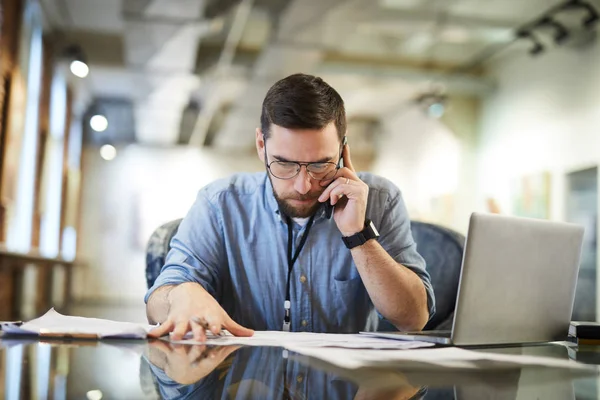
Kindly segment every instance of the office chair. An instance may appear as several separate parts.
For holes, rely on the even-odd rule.
[[[176,233],[182,219],[178,219],[166,223],[157,228],[152,234],[148,242],[146,254],[146,274],[147,286],[148,288],[152,287],[161,270],[164,265],[167,254],[170,249],[170,244],[171,240]]]
[[[465,239],[463,235],[449,229],[433,224],[415,221],[411,221],[412,236],[417,244],[417,249],[427,263],[427,269],[430,274],[436,300],[436,312],[425,328],[426,330],[443,329],[451,329],[459,281]],[[146,276],[148,289],[152,286],[165,262],[166,256],[170,248],[170,242],[178,229],[181,219],[162,224],[150,237],[147,249],[146,264]],[[391,323],[382,320],[379,327],[379,331],[387,331],[396,330]]]
[[[463,235],[450,229],[434,224],[416,221],[411,221],[411,229],[413,238],[417,245],[417,252],[425,259],[427,270],[430,274],[436,302],[436,313],[427,324],[423,330],[450,330],[452,326],[462,263],[465,240]],[[378,329],[380,331],[393,331],[397,330],[389,321],[381,320]]]

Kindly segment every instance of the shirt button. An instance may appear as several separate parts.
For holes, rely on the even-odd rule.
[[[296,379],[298,383],[302,383],[303,379],[303,375],[301,374],[300,373],[297,377],[297,379]]]
[[[299,279],[301,283],[305,283],[307,280],[306,276],[305,275],[301,275]]]
[[[308,321],[306,320],[302,320],[301,324],[304,328],[305,327],[308,325]]]

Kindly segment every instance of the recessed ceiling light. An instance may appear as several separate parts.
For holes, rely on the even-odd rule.
[[[71,62],[70,67],[71,72],[76,76],[80,78],[84,78],[88,76],[89,72],[89,68],[87,64],[82,61],[78,60],[75,60]]]
[[[98,132],[104,132],[108,127],[108,122],[107,118],[103,115],[98,114],[91,117],[90,121],[90,125],[92,129]]]
[[[104,160],[109,161],[115,159],[117,155],[117,151],[115,147],[111,145],[108,144],[104,145],[100,148],[100,155]]]

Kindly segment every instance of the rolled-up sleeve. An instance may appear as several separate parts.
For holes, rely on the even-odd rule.
[[[219,264],[225,262],[221,220],[217,209],[209,200],[205,191],[201,189],[194,204],[180,225],[176,234],[171,241],[171,247],[161,271],[154,284],[147,292],[145,298],[146,303],[153,292],[158,288],[165,285],[174,285],[189,282],[195,282],[201,285],[215,298],[220,297],[220,271],[223,266]]]
[[[422,256],[417,252],[417,248],[411,232],[409,215],[406,209],[401,193],[397,192],[390,197],[380,225],[380,237],[379,241],[381,245],[395,261],[408,268],[419,276],[423,283],[427,294],[427,301],[429,313],[429,320],[435,313],[435,298],[430,276],[426,269],[426,263]]]

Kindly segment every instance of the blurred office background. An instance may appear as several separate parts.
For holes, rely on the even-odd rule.
[[[145,245],[153,230],[163,223],[184,216],[202,185],[235,172],[264,170],[253,148],[263,95],[275,81],[296,71],[319,75],[340,92],[346,103],[353,162],[360,168],[388,177],[402,189],[412,219],[437,223],[466,234],[470,212],[479,211],[577,222],[586,226],[586,241],[581,269],[575,319],[596,320],[600,307],[598,291],[598,165],[600,161],[600,44],[596,37],[599,4],[595,1],[509,0],[498,1],[440,0],[1,0],[0,69],[0,250],[0,304],[5,320],[17,311],[22,319],[38,315],[50,305],[95,304],[143,310]],[[22,268],[15,272],[16,259],[20,256]],[[143,319],[143,312],[135,313],[132,319]]]

